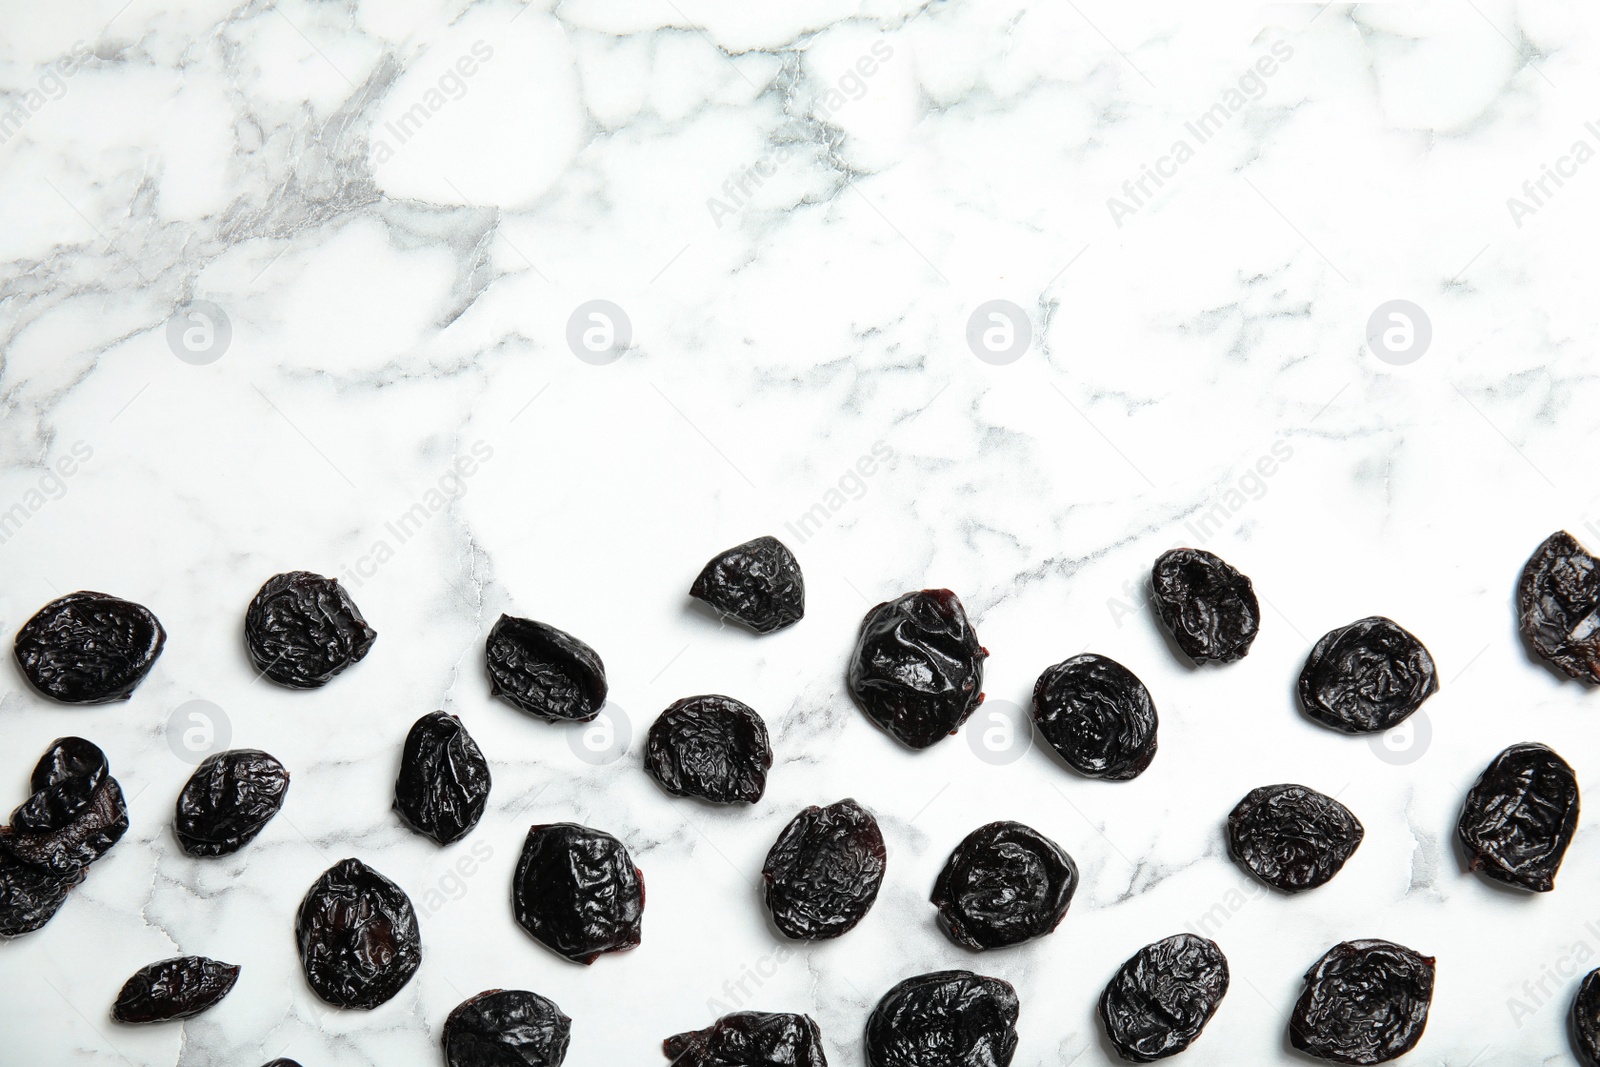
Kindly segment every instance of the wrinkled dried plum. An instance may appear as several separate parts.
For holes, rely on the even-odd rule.
[[[298,1062],[291,1059],[283,1058],[278,1058],[264,1065],[264,1067],[303,1067]]]
[[[1167,551],[1157,558],[1152,571],[1152,587],[1159,616],[1183,652],[1195,661],[1231,662],[1246,656],[1261,624],[1259,604],[1250,579],[1216,555],[1205,550],[1184,548]]]
[[[13,814],[11,827],[0,829],[0,840],[17,859],[58,878],[75,874],[106,853],[123,835],[129,827],[126,805],[118,782],[110,776],[107,760],[99,748],[82,738],[70,737],[57,739],[37,763],[30,782],[35,791]]]
[[[492,694],[525,712],[547,721],[591,721],[598,715],[606,699],[608,687],[603,664],[597,653],[580,639],[543,623],[501,614],[486,640],[486,656]]]
[[[1554,879],[1574,834],[1579,813],[1579,788],[1573,769],[1551,749],[1535,742],[1509,746],[1488,765],[1468,792],[1458,823],[1458,835],[1470,868],[1507,885],[1538,892],[1548,892],[1554,889]]]
[[[409,897],[394,883],[358,859],[345,859],[326,871],[308,890],[297,913],[296,931],[301,963],[310,987],[324,1001],[342,1007],[373,1009],[393,998],[415,974],[421,963],[421,944],[416,916]]]
[[[1043,737],[1071,767],[1086,776],[1116,781],[1132,779],[1149,767],[1157,751],[1158,714],[1149,693],[1139,678],[1119,663],[1107,657],[1090,653],[1074,656],[1045,670],[1036,682],[1032,700],[1033,718]]]
[[[1573,1001],[1570,1017],[1573,1045],[1582,1067],[1600,1067],[1600,970],[1593,970],[1585,976]]]
[[[856,926],[873,906],[882,885],[888,855],[876,818],[852,799],[845,799],[825,807],[807,806],[786,826],[767,855],[763,870],[765,902],[779,931],[792,939],[821,940],[839,937]]]
[[[212,1008],[234,988],[240,970],[237,966],[198,956],[188,956],[169,959],[145,966],[128,979],[120,991],[113,1009],[113,1019],[123,1023],[148,1023],[188,1018]]]
[[[201,763],[185,785],[176,802],[175,831],[183,851],[192,856],[216,856],[234,853],[257,836],[282,807],[289,783],[289,774],[280,762],[264,751],[239,749],[214,754]]]
[[[667,708],[653,723],[648,734],[645,767],[654,779],[671,795],[696,797],[715,803],[753,803],[762,797],[773,756],[766,725],[756,712],[738,700],[718,695],[704,695],[679,700]]]
[[[367,655],[377,636],[339,581],[301,570],[274,575],[263,585],[250,604],[246,615],[245,634],[248,651],[257,670],[268,678],[289,688],[318,688]]]
[[[15,855],[8,846],[4,836],[0,836],[0,937],[9,938],[32,932],[42,927],[59,911],[71,889],[82,882],[86,873],[86,868],[64,876],[58,876],[27,863]]]
[[[477,994],[458,1005],[448,1016],[441,1038],[447,1067],[559,1067],[565,1058],[570,1040],[571,1021],[551,1000],[529,991],[496,989]]]
[[[109,764],[102,750],[91,742],[79,737],[64,737],[56,740],[37,763],[30,779],[32,795],[12,813],[12,825],[19,830],[42,832],[58,830],[68,825],[92,805],[95,793],[109,772]]]
[[[983,661],[989,653],[981,647],[958,597],[947,589],[915,591],[875,607],[865,615],[849,666],[847,680],[853,698],[870,719],[908,747],[921,750],[956,732],[982,701]]]
[[[142,605],[97,592],[79,591],[50,602],[24,624],[15,637],[14,653],[23,674],[39,692],[66,703],[101,703],[128,698],[149,672],[163,648],[166,635],[155,615]]]
[[[440,711],[422,717],[412,726],[404,746],[400,771],[395,786],[395,808],[407,825],[442,845],[456,841],[472,830],[484,813],[491,784],[490,769],[480,749],[459,719]]]
[[[1015,1028],[1020,1006],[1014,988],[1006,981],[959,970],[933,972],[904,980],[884,995],[871,1014],[866,1029],[867,1060],[870,1067],[1008,1067],[1018,1044]]]
[[[1098,1002],[1098,1012],[1108,1037],[1121,1059],[1142,1063],[1173,1056],[1187,1049],[1199,1036],[1216,1011],[1229,988],[1229,968],[1223,953],[1213,941],[1183,932],[1148,945],[1124,962],[1105,988]]]
[[[1297,693],[1308,716],[1325,726],[1347,733],[1385,732],[1411,715],[1438,687],[1434,660],[1419,640],[1392,620],[1372,616],[1326,633],[1314,646],[1299,677]]]
[[[1370,1065],[1386,1062],[1409,1052],[1420,1040],[1426,1024],[1434,986],[1435,961],[1399,944],[1377,939],[1342,942],[1328,951],[1305,975],[1305,987],[1295,1007],[1288,1030],[1293,1047],[1317,1058],[1345,1064]]]
[[[570,823],[531,826],[520,858],[513,884],[513,906],[516,919],[528,933],[559,955],[588,966],[602,954],[627,950],[640,945],[645,894],[644,879],[621,842],[607,833]]]
[[[1053,932],[1065,916],[1080,876],[1072,858],[1057,844],[1030,827],[1016,822],[996,821],[974,830],[952,852],[936,881],[931,899],[939,911],[939,925],[954,942],[977,950],[1018,944]]]
[[[736,619],[757,632],[765,634],[793,624],[804,615],[804,582],[798,562],[786,546],[772,536],[762,536],[721,553],[707,563],[691,586],[690,595],[707,603],[723,617]]]
[[[1231,812],[1226,826],[1229,855],[1269,886],[1291,893],[1319,887],[1334,877],[1364,839],[1364,829],[1353,813],[1336,799],[1301,785],[1284,784],[1259,787],[1248,793]]]
[[[667,1038],[663,1043],[663,1053],[672,1060],[674,1067],[827,1067],[818,1026],[808,1015],[746,1011],[725,1015],[705,1030],[686,1032]]]
[[[1541,543],[1524,566],[1518,585],[1518,616],[1522,633],[1536,653],[1574,679],[1600,683],[1600,562],[1569,533],[1559,530]]]

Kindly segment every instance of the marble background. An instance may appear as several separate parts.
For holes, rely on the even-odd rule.
[[[1305,969],[1335,941],[1380,935],[1439,958],[1427,1036],[1406,1062],[1484,1067],[1572,1062],[1563,1020],[1578,978],[1600,960],[1600,841],[1583,822],[1552,895],[1512,895],[1464,872],[1450,836],[1464,789],[1505,744],[1539,739],[1567,755],[1587,788],[1600,768],[1593,693],[1532,661],[1515,635],[1511,591],[1527,553],[1561,526],[1598,547],[1595,233],[1600,222],[1600,17],[1563,6],[1475,1],[1394,5],[1023,3],[673,0],[159,3],[2,0],[0,15],[0,616],[7,635],[55,595],[94,588],[149,604],[171,635],[156,669],[128,703],[89,709],[52,705],[0,669],[0,780],[9,810],[49,740],[73,732],[103,745],[131,801],[132,830],[44,930],[0,946],[1,1064],[432,1064],[448,1010],[482,988],[529,987],[574,1017],[570,1065],[659,1063],[659,1041],[736,1006],[812,1013],[834,1065],[860,1065],[867,1012],[903,976],[953,965],[1007,978],[1022,996],[1018,1066],[1113,1063],[1092,1011],[1105,980],[1140,945],[1186,928],[1214,936],[1232,961],[1233,989],[1185,1064],[1292,1064],[1284,1026]],[[848,702],[841,675],[859,618],[875,602],[926,585],[959,591],[989,651],[986,706],[961,734],[922,754],[900,749]],[[551,955],[511,922],[509,877],[528,824],[572,819],[620,835],[649,881],[644,946],[582,969]],[[422,912],[425,964],[399,997],[374,1012],[327,1010],[298,972],[291,917],[315,876],[352,855],[399,881]],[[942,938],[926,895],[952,845],[996,817],[1027,821],[1075,855],[1084,883],[1057,934],[1016,950],[974,955]],[[861,927],[832,944],[781,944],[755,888],[764,851],[797,808],[846,796],[876,811],[893,850],[883,895]],[[1081,779],[1007,727],[1043,667],[1090,648],[1141,674],[1161,710],[1161,752],[1146,775],[1123,785]],[[1444,686],[1408,728],[1371,742],[1322,730],[1296,712],[1291,683],[1317,635],[1367,614],[1390,614],[1431,646]],[[765,714],[779,755],[763,802],[734,812],[667,798],[639,769],[639,736],[668,702],[699,692],[728,692]],[[315,693],[255,681],[239,638],[244,607],[266,576],[294,568],[341,576],[380,635],[367,660]],[[1334,883],[1293,900],[1259,889],[1224,855],[1221,820],[1248,789],[1282,780],[1335,792],[1366,824],[1367,840]],[[611,735],[545,726],[488,697],[481,641],[502,610],[550,621],[596,646],[612,680]],[[170,836],[171,804],[193,766],[194,708],[212,708],[217,744],[268,748],[294,773],[286,808],[251,847],[228,859],[187,859]],[[1250,657],[1220,670],[1189,667],[1141,602],[1150,560],[1176,542],[1214,549],[1254,577],[1266,618]],[[444,850],[403,828],[389,809],[401,742],[412,721],[435,708],[461,716],[490,757],[495,780],[488,814],[470,838]],[[764,532],[789,542],[809,579],[808,617],[764,639],[721,625],[684,593],[711,553]],[[243,964],[233,995],[188,1024],[118,1027],[109,1004],[137,966],[185,952]],[[1409,351],[1375,353],[1367,323],[1390,300],[1412,302]],[[967,339],[993,300],[1027,332],[1004,357]],[[584,334],[591,300],[608,300],[616,338]]]

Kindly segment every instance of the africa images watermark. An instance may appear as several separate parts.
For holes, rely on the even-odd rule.
[[[432,519],[467,493],[467,480],[492,458],[495,449],[486,442],[479,439],[470,446],[470,454],[456,457],[450,468],[407,509],[393,519],[384,523],[385,537],[380,537],[352,564],[341,568],[341,575],[349,587],[358,588],[367,580],[373,578],[381,567],[396,555],[398,550],[424,530]]]
[[[797,544],[803,544],[825,527],[848,503],[860,500],[868,491],[868,480],[878,473],[882,465],[895,457],[894,449],[881,440],[873,443],[868,453],[861,456],[838,478],[835,486],[826,490],[820,499],[792,522],[785,522],[785,527],[795,538]]]
[[[1566,153],[1558,157],[1553,164],[1542,163],[1539,175],[1524,181],[1521,187],[1521,197],[1513,195],[1507,198],[1506,206],[1512,222],[1517,229],[1522,228],[1526,219],[1538,213],[1565,184],[1564,180],[1577,177],[1578,169],[1596,156],[1597,150],[1590,140],[1581,137],[1574,140]],[[1600,124],[1592,120],[1584,124],[1584,131],[1600,144]]]
[[[396,119],[385,123],[383,129],[396,142],[393,146],[382,136],[374,135],[371,148],[372,163],[383,164],[395,157],[398,149],[414,138],[428,122],[451,102],[462,99],[469,90],[468,81],[478,73],[482,64],[486,64],[494,57],[494,49],[481,39],[472,44],[421,96],[412,106],[403,111]]]
[[[50,502],[60,500],[68,492],[68,482],[94,455],[93,448],[81,439],[71,445],[67,453],[56,457],[53,462],[44,465],[44,473],[37,478],[32,486],[23,492],[18,500],[0,512],[0,545],[4,545],[19,533],[24,525]]]
[[[93,54],[86,42],[79,40],[72,45],[69,53],[48,65],[31,88],[22,91],[18,100],[7,109],[0,103],[0,146],[4,146],[17,136],[31,119],[50,103],[62,99],[68,92],[67,79],[71,78]]]
[[[1591,920],[1584,923],[1585,936],[1564,948],[1554,961],[1541,964],[1537,977],[1524,981],[1519,994],[1508,997],[1506,1004],[1511,1020],[1518,1029],[1522,1028],[1524,1021],[1537,1013],[1552,1000],[1562,996],[1568,982],[1584,972],[1596,955],[1596,945],[1600,945],[1600,920]]]

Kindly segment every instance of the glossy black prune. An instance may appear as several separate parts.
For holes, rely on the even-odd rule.
[[[1371,1065],[1393,1060],[1414,1048],[1425,1030],[1434,985],[1435,961],[1399,944],[1377,939],[1366,939],[1335,944],[1305,975],[1305,986],[1290,1019],[1289,1034],[1293,1047],[1312,1056],[1337,1063]]]
[[[745,1011],[722,1016],[709,1028],[674,1035],[663,1042],[663,1052],[676,1067],[827,1067],[818,1026],[810,1017],[802,1014]]]
[[[296,571],[274,575],[260,589],[247,609],[245,628],[246,645],[257,671],[273,681],[293,689],[319,688],[368,654],[377,636],[339,581],[308,572]]]
[[[847,680],[852,697],[873,722],[912,749],[925,749],[957,731],[982,701],[983,663],[988,654],[980,645],[959,598],[947,588],[911,592],[873,608],[865,615],[848,669]]]
[[[490,768],[480,749],[459,719],[441,711],[424,715],[412,726],[405,743],[395,790],[395,809],[407,825],[442,845],[456,841],[471,831],[483,815],[491,786]]]
[[[443,1029],[442,1042],[447,1067],[560,1067],[567,1053],[572,1022],[551,1000],[530,991],[494,989],[480,993],[459,1004],[449,1015]]]
[[[1116,781],[1133,779],[1149,767],[1157,751],[1158,714],[1149,693],[1139,678],[1121,664],[1105,656],[1089,653],[1074,656],[1045,670],[1037,680],[1032,697],[1032,716],[1042,736],[1073,769],[1086,776]]]
[[[82,882],[86,874],[85,868],[64,876],[59,876],[27,863],[12,852],[4,835],[0,835],[0,938],[9,938],[32,932],[44,926],[62,907],[71,889]]]
[[[1304,665],[1298,681],[1299,698],[1307,715],[1324,726],[1347,733],[1385,732],[1411,715],[1439,688],[1433,658],[1417,638],[1388,618],[1373,616],[1328,632],[1315,645]]]
[[[117,997],[112,1013],[115,1020],[122,1023],[148,1023],[188,1018],[212,1008],[230,992],[236,983],[241,967],[198,956],[188,956],[169,959],[145,966],[127,980]]]
[[[1539,545],[1525,565],[1519,580],[1517,599],[1519,624],[1523,635],[1537,654],[1572,678],[1592,683],[1600,682],[1600,562],[1570,534],[1559,530]]]
[[[58,738],[37,763],[30,782],[35,792],[12,813],[12,826],[0,829],[0,839],[16,858],[57,878],[72,876],[109,851],[129,828],[127,809],[119,784],[109,773],[108,764],[101,749],[80,737]]]
[[[175,833],[184,851],[191,856],[216,856],[234,853],[257,836],[283,805],[291,777],[280,761],[264,751],[240,749],[213,754],[200,764],[182,790],[175,805]]]
[[[309,889],[297,912],[296,933],[301,962],[309,985],[321,999],[338,1007],[373,1009],[395,997],[421,966],[421,944],[416,916],[409,897],[397,885],[358,859],[345,859],[326,871]]]
[[[702,695],[676,701],[655,720],[648,733],[645,763],[647,771],[670,795],[690,796],[721,804],[753,803],[762,797],[773,756],[766,724],[754,710],[737,700],[721,695]]]
[[[1593,970],[1585,976],[1574,998],[1569,1018],[1574,1051],[1582,1067],[1600,1067],[1600,970]]]
[[[1185,548],[1169,550],[1156,559],[1152,569],[1152,586],[1158,615],[1182,651],[1194,661],[1234,662],[1246,655],[1260,628],[1260,607],[1250,579],[1213,553],[1198,549]]]
[[[68,825],[92,805],[95,793],[109,773],[109,764],[102,750],[91,742],[79,737],[63,737],[56,740],[37,763],[30,779],[31,796],[12,813],[12,826],[20,830],[39,832],[58,830]]]
[[[580,639],[544,623],[502,614],[494,625],[486,641],[487,667],[491,682],[491,694],[536,717],[548,721],[591,721],[598,715],[607,698],[608,686],[603,664],[597,653]]]
[[[513,907],[516,920],[532,937],[567,959],[589,966],[602,954],[629,950],[640,944],[645,894],[643,874],[634,864],[625,846],[611,834],[570,823],[531,826],[513,881]]]
[[[773,536],[762,536],[720,553],[706,564],[691,586],[690,595],[707,603],[724,618],[734,618],[762,635],[791,625],[803,618],[805,593],[803,577],[798,563],[790,550]]]
[[[1300,785],[1282,784],[1254,788],[1234,808],[1227,821],[1227,845],[1230,856],[1266,884],[1290,894],[1318,887],[1333,879],[1364,838],[1364,827],[1349,809],[1334,798]]]
[[[283,1058],[278,1058],[264,1065],[264,1067],[303,1067],[298,1062],[291,1059]]]
[[[1537,742],[1510,745],[1489,764],[1468,792],[1458,822],[1458,835],[1470,868],[1506,885],[1537,892],[1551,892],[1563,856],[1575,833],[1580,804],[1578,781],[1572,768],[1553,750]]]
[[[871,1014],[865,1031],[868,1067],[1006,1067],[1011,1063],[1017,1044],[1016,1024],[1020,1006],[1014,988],[1006,981],[959,970],[928,973],[904,980],[884,995]]]
[[[839,937],[856,926],[865,916],[878,896],[886,869],[887,851],[877,820],[853,799],[845,799],[825,807],[807,806],[787,825],[769,851],[763,867],[764,899],[777,928],[787,937],[802,940],[823,940]]]
[[[1145,1063],[1175,1055],[1187,1049],[1199,1036],[1216,1011],[1229,988],[1229,968],[1223,953],[1213,941],[1192,934],[1181,933],[1147,945],[1125,961],[1104,989],[1098,1003],[1098,1013],[1109,1040],[1122,1060]]]
[[[149,672],[163,649],[166,635],[155,615],[142,605],[97,592],[79,591],[50,602],[25,623],[15,636],[14,655],[24,675],[37,691],[65,703],[102,703],[127,698]]]
[[[979,828],[965,837],[951,854],[936,881],[931,898],[937,908],[940,927],[954,942],[977,950],[1018,944],[1053,932],[1065,916],[1080,877],[1073,859],[1057,844],[1030,827],[1017,822],[996,821]]]

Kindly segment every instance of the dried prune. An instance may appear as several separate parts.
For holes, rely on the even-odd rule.
[[[1121,1059],[1142,1064],[1171,1056],[1186,1050],[1199,1036],[1216,1011],[1229,988],[1229,968],[1223,953],[1213,941],[1184,932],[1147,945],[1125,961],[1104,989],[1098,1003],[1098,1012],[1108,1037]]]
[[[234,853],[257,836],[282,807],[289,783],[289,773],[279,761],[264,751],[241,749],[217,753],[204,760],[187,782],[176,801],[175,832],[183,851],[192,856],[216,856]]]
[[[1033,719],[1043,737],[1072,768],[1086,776],[1116,781],[1132,779],[1149,767],[1157,751],[1158,714],[1149,693],[1139,678],[1121,664],[1105,656],[1089,653],[1074,656],[1045,670],[1037,680],[1032,697]]]
[[[42,927],[59,911],[71,889],[82,882],[87,871],[83,868],[64,876],[54,875],[19,858],[9,847],[5,836],[0,835],[0,937],[9,938],[32,932]]]
[[[480,749],[459,719],[440,711],[422,717],[412,726],[404,746],[400,771],[395,786],[395,808],[407,825],[442,845],[456,841],[473,829],[483,815],[491,785],[490,769]]]
[[[571,1020],[549,999],[525,990],[493,990],[482,992],[461,1003],[450,1013],[444,1026],[442,1041],[447,1067],[560,1067],[566,1055],[570,1038]]]
[[[283,1058],[278,1058],[264,1065],[264,1067],[303,1067],[298,1062],[291,1059]]]
[[[645,894],[644,879],[621,842],[609,834],[572,823],[531,826],[513,881],[513,904],[516,920],[533,937],[561,956],[588,966],[602,954],[627,950],[640,945]]]
[[[1517,606],[1521,632],[1536,653],[1572,678],[1593,683],[1600,682],[1600,562],[1569,533],[1559,530],[1539,545],[1525,565],[1518,584]]]
[[[1579,813],[1579,788],[1573,769],[1549,747],[1532,742],[1509,746],[1488,765],[1468,792],[1458,823],[1458,835],[1470,868],[1506,885],[1538,892],[1550,892],[1554,887],[1554,879],[1574,834]]]
[[[1585,976],[1573,1001],[1570,1017],[1573,1045],[1579,1061],[1583,1067],[1600,1067],[1600,970],[1593,970]]]
[[[303,689],[318,688],[367,655],[377,637],[345,589],[337,581],[310,572],[298,571],[276,574],[262,586],[247,609],[245,628],[246,645],[257,671],[283,686]]]
[[[818,1026],[808,1015],[746,1011],[723,1016],[706,1029],[681,1033],[663,1041],[663,1051],[676,1067],[827,1067]]]
[[[597,653],[580,639],[544,623],[502,614],[494,625],[486,641],[486,656],[492,694],[525,712],[546,721],[591,721],[598,715],[606,699],[608,687],[603,664]]]
[[[1227,844],[1230,856],[1269,886],[1291,893],[1319,887],[1334,877],[1364,839],[1364,828],[1351,811],[1334,798],[1300,785],[1282,784],[1254,788],[1232,809],[1227,822]]]
[[[107,761],[98,747],[80,737],[59,738],[37,763],[30,782],[35,791],[13,814],[11,827],[0,829],[0,840],[17,859],[58,878],[75,874],[106,853],[123,835],[129,827],[126,805],[118,782],[110,776]]]
[[[1014,988],[1005,981],[960,970],[927,973],[900,982],[881,999],[870,1016],[866,1030],[867,1061],[870,1067],[1007,1067],[1011,1062],[1018,1042],[1015,1027],[1020,1007]]]
[[[101,703],[128,698],[149,672],[163,648],[166,635],[155,615],[142,605],[97,592],[79,591],[50,602],[25,623],[15,637],[14,654],[24,676],[39,692],[66,703]]]
[[[1325,726],[1347,733],[1385,732],[1414,713],[1422,703],[1439,689],[1433,657],[1416,637],[1388,618],[1372,616],[1328,632],[1316,643],[1304,665],[1298,681],[1299,700],[1308,716]]]
[[[92,805],[95,793],[109,772],[109,764],[102,750],[91,742],[79,737],[64,737],[56,740],[37,763],[30,779],[31,796],[12,813],[12,823],[17,829],[38,832],[58,830],[68,825]]]
[[[114,1020],[124,1023],[148,1023],[188,1018],[212,1008],[230,992],[236,983],[241,967],[198,956],[188,956],[169,959],[145,966],[128,979],[118,995],[112,1012]]]
[[[1152,570],[1152,585],[1157,613],[1183,652],[1195,661],[1232,662],[1246,655],[1259,630],[1260,608],[1250,579],[1213,553],[1198,549],[1183,548],[1166,551],[1156,560]]]
[[[684,698],[671,705],[651,724],[644,763],[651,776],[671,795],[696,797],[715,803],[753,803],[762,797],[773,756],[766,725],[756,711],[739,701],[719,694]]]
[[[848,669],[847,682],[854,700],[874,722],[908,747],[921,750],[956,732],[982,701],[983,661],[989,653],[981,646],[958,597],[945,588],[908,593],[871,609],[864,618]]]
[[[952,852],[936,881],[931,899],[937,908],[940,927],[954,942],[977,950],[1018,944],[1053,932],[1065,916],[1080,876],[1073,859],[1052,840],[1022,823],[998,820],[971,832]]]
[[[397,885],[358,859],[345,859],[326,871],[309,889],[297,913],[296,934],[303,971],[312,990],[326,1002],[343,1007],[373,1009],[393,998],[415,974],[421,963],[421,945],[416,916],[409,897]]]
[[[1426,1024],[1434,986],[1435,960],[1398,944],[1378,939],[1365,939],[1336,944],[1305,974],[1305,985],[1289,1023],[1289,1036],[1293,1047],[1312,1056],[1338,1063],[1365,1065],[1383,1063],[1409,1052],[1420,1040]]]
[[[792,939],[821,940],[839,937],[856,926],[873,906],[882,885],[888,855],[877,820],[853,799],[845,799],[825,807],[807,806],[787,825],[769,851],[763,867],[764,900],[779,931]]]
[[[723,617],[736,619],[757,632],[765,634],[793,624],[804,615],[804,581],[799,565],[791,551],[773,536],[762,536],[720,553],[706,564],[691,586],[690,595],[707,603]]]

